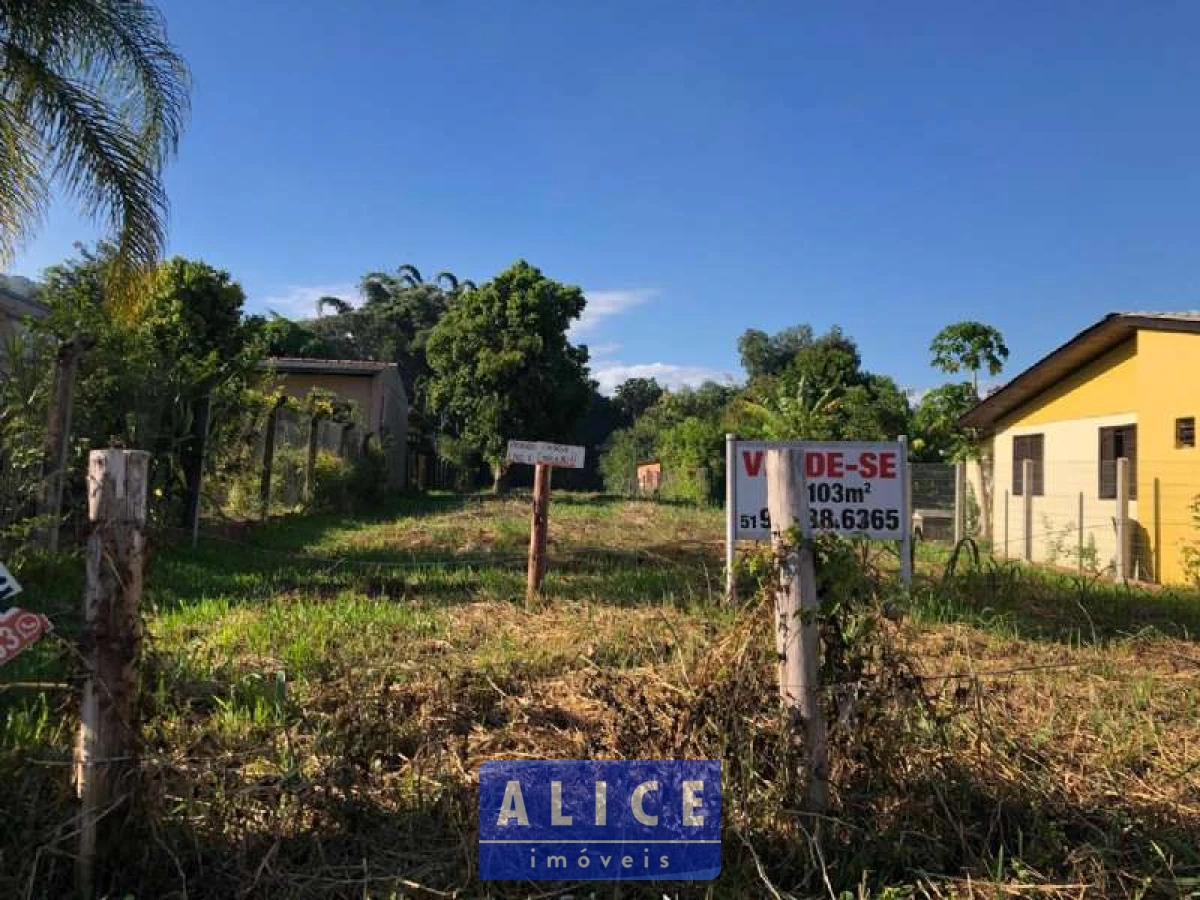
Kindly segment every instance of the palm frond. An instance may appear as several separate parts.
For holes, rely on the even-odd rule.
[[[10,263],[23,240],[41,223],[48,200],[48,187],[38,163],[43,154],[41,142],[36,132],[18,112],[16,106],[0,96],[0,265]]]
[[[414,266],[410,264],[403,264],[397,268],[397,279],[403,284],[410,287],[416,287],[425,282],[419,270]]]
[[[17,240],[44,207],[46,182],[54,179],[79,200],[87,213],[105,220],[115,234],[118,251],[111,276],[123,288],[130,288],[158,257],[164,243],[167,203],[160,176],[163,164],[175,151],[189,111],[189,76],[185,65],[167,41],[165,26],[158,10],[144,0],[0,0],[0,97],[8,110],[2,118],[24,120],[37,140],[13,141],[14,129],[6,122],[0,142],[10,144],[3,177],[14,180],[0,189],[14,194],[13,184],[25,186],[25,206],[0,216],[0,249],[11,248]],[[10,167],[17,151],[27,157],[24,166]],[[37,167],[41,186],[26,175],[31,165]],[[22,173],[20,182],[10,172]],[[13,227],[18,216],[23,227]]]

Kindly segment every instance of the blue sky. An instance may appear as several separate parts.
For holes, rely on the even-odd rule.
[[[607,386],[629,374],[656,374],[672,384],[739,370],[734,342],[743,329],[839,324],[858,340],[866,365],[918,390],[944,380],[928,366],[928,341],[943,324],[970,317],[995,324],[1009,339],[1012,375],[1110,310],[1200,308],[1200,4],[1181,2],[914,3],[666,2],[252,2],[171,0],[163,4],[171,36],[194,68],[192,123],[168,176],[172,207],[169,250],[225,267],[244,285],[252,308],[306,315],[322,292],[349,294],[362,273],[412,262],[428,275],[442,268],[482,281],[519,257],[589,291],[592,309],[576,336],[593,348],[593,370]],[[96,232],[59,204],[13,268],[32,276]]]

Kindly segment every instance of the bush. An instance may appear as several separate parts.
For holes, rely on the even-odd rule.
[[[314,494],[311,509],[321,512],[359,512],[378,507],[386,494],[387,470],[384,452],[372,443],[365,452],[350,462],[326,451],[320,451],[316,460]]]

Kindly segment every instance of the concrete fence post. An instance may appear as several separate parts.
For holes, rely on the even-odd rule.
[[[1022,462],[1023,532],[1023,559],[1027,562],[1032,562],[1033,556],[1033,461],[1025,458]]]
[[[1003,545],[1004,549],[1003,553],[1004,559],[1009,559],[1009,517],[1010,493],[1007,489],[1004,493],[1003,528]]]
[[[1116,461],[1116,562],[1114,574],[1116,583],[1123,583],[1128,579],[1130,554],[1129,497],[1130,484],[1129,479],[1129,460],[1123,456]]]
[[[954,540],[956,545],[966,536],[967,504],[966,475],[966,465],[964,461],[955,462],[954,475]]]

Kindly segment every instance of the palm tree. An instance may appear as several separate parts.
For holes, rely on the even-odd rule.
[[[185,64],[168,41],[162,16],[148,0],[0,0],[0,262],[10,260],[47,209],[52,181],[77,198],[88,214],[105,220],[113,230],[118,250],[116,276],[122,280],[156,261],[165,240],[167,200],[160,174],[166,160],[175,153],[189,108],[190,77]]]
[[[424,280],[420,272],[415,266],[409,264],[405,264],[398,267],[397,272],[397,279],[404,287],[417,287],[423,284]]]
[[[317,318],[321,317],[325,308],[328,307],[333,309],[336,315],[344,314],[350,312],[353,307],[346,301],[336,297],[330,296],[323,296],[318,299],[316,306]]]
[[[452,294],[458,291],[460,283],[458,278],[452,273],[448,271],[441,271],[436,274],[434,278],[434,284],[443,290]]]

